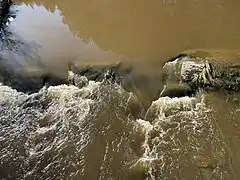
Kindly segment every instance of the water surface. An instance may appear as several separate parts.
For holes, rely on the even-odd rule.
[[[48,10],[54,11],[55,7],[59,8],[64,17],[64,21],[69,27],[74,34],[85,39],[91,39],[101,48],[107,50],[111,50],[116,53],[136,57],[143,57],[146,61],[163,59],[166,57],[174,55],[179,52],[187,49],[202,48],[224,49],[233,50],[238,50],[240,41],[238,34],[240,27],[239,23],[240,18],[240,14],[239,10],[240,2],[236,0],[231,1],[219,0],[184,0],[180,1],[176,0],[154,0],[150,1],[142,0],[133,0],[129,1],[125,0],[105,0],[101,1],[93,0],[71,0],[67,1],[59,0],[40,0],[30,1],[26,0],[27,3],[32,3],[43,4]],[[37,22],[42,17],[34,17]]]
[[[240,47],[240,10],[240,2],[236,0],[229,1],[223,0],[112,0],[40,0],[26,1],[19,8],[17,16],[9,26],[11,33],[29,46],[20,46],[15,53],[10,50],[1,53],[8,61],[5,61],[16,69],[20,67],[33,71],[37,68],[42,68],[55,74],[63,75],[70,60],[80,64],[91,65],[108,64],[120,62],[133,67],[136,87],[145,97],[139,98],[143,104],[147,104],[147,108],[142,110],[146,115],[135,116],[128,112],[129,103],[141,107],[140,102],[131,100],[132,95],[123,90],[121,86],[100,84],[93,82],[81,89],[70,86],[63,86],[51,87],[47,93],[46,97],[41,95],[37,96],[20,95],[8,88],[1,86],[1,93],[4,98],[0,100],[2,106],[1,117],[0,141],[2,145],[0,157],[4,162],[0,172],[4,172],[6,178],[10,172],[12,179],[17,176],[27,179],[50,178],[79,179],[137,179],[141,180],[176,179],[214,179],[218,180],[239,179],[240,157],[239,150],[240,146],[239,133],[239,94],[235,94],[230,98],[223,93],[212,93],[194,98],[185,97],[172,99],[158,97],[159,91],[162,87],[161,76],[163,63],[169,58],[189,49],[211,49],[238,54]],[[14,150],[16,138],[21,142],[18,149]],[[19,160],[16,164],[11,163],[15,157]],[[27,104],[19,109],[20,104]],[[6,113],[8,109],[14,113]],[[18,171],[14,171],[17,167],[21,167]],[[35,51],[32,57],[32,47]],[[28,121],[22,121],[23,116]],[[3,129],[9,129],[8,134]],[[24,1],[15,1],[20,4]],[[24,154],[19,156],[18,151]],[[23,100],[17,97],[23,96]],[[6,152],[10,155],[5,156]]]

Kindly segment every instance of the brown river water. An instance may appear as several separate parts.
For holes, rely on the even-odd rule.
[[[0,85],[0,94],[3,99],[0,104],[11,104],[0,110],[1,118],[3,122],[0,126],[0,180],[15,179],[33,179],[128,180],[240,180],[240,113],[239,100],[240,96],[237,92],[230,99],[223,93],[215,92],[194,97],[170,98],[158,98],[159,92],[163,86],[162,77],[162,67],[165,61],[181,52],[193,49],[200,49],[223,52],[240,53],[240,0],[234,0],[93,0],[15,0],[16,4],[21,5],[16,17],[9,26],[10,30],[18,37],[37,49],[33,58],[29,47],[23,47],[24,56],[5,54],[11,59],[10,64],[15,68],[19,62],[28,71],[35,71],[39,66],[28,60],[25,56],[30,54],[31,59],[41,59],[41,64],[54,74],[63,75],[70,60],[83,65],[103,65],[121,62],[133,68],[136,86],[141,105],[134,95],[125,91],[119,85],[109,85],[93,82],[81,89],[69,86],[62,86],[50,87],[46,96],[53,99],[46,102],[41,99],[25,94],[18,94]],[[27,121],[22,124],[14,120],[24,116]],[[7,126],[7,118],[13,119],[14,123]],[[26,108],[37,102],[36,106],[30,110]],[[13,109],[10,114],[6,113],[9,109]],[[35,123],[31,119],[37,118]],[[43,107],[40,112],[39,106]],[[23,105],[25,109],[21,111]]]

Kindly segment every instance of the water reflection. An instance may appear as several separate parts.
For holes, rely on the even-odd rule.
[[[154,0],[150,1],[142,0],[114,0],[116,1],[104,0],[100,1],[94,0],[71,0],[67,1],[59,0],[38,0],[39,5],[34,4],[30,5],[23,4],[20,8],[17,17],[11,24],[9,28],[18,38],[26,44],[35,45],[37,55],[32,58],[55,73],[62,73],[68,61],[75,61],[87,63],[97,63],[117,61],[131,62],[136,65],[143,63],[149,66],[141,66],[145,74],[161,68],[159,60],[164,60],[169,56],[176,55],[177,52],[192,48],[219,48],[235,50],[239,48],[240,40],[238,33],[240,27],[238,24],[240,16],[239,9],[240,1],[208,0],[184,0],[180,1],[170,0]],[[222,133],[230,143],[226,145],[226,152],[233,161],[229,166],[233,172],[239,173],[234,169],[239,169],[239,158],[238,151],[240,146],[239,137],[239,124],[237,120],[239,116],[239,103],[236,107],[230,108],[232,104],[225,104],[226,100],[221,97],[214,97],[208,96],[209,104],[214,111],[212,123],[216,121],[215,129],[221,129],[221,132],[216,132],[217,136]],[[210,128],[211,123],[203,123],[209,120],[207,117],[199,120],[200,125],[204,125],[203,137],[199,138],[199,142],[194,139],[192,134],[192,130],[199,131],[199,127],[195,129],[187,124],[193,125],[196,121],[193,118],[198,118],[194,113],[192,118],[191,115],[192,111],[187,111],[185,115],[180,114],[179,120],[186,121],[186,127],[191,129],[189,131],[182,129],[184,133],[190,133],[183,136],[183,142],[189,138],[189,142],[188,148],[192,148],[191,137],[200,147],[206,139],[210,144],[216,142],[221,148],[222,138],[218,139]],[[21,61],[21,65],[28,67],[28,62],[22,54],[26,53],[28,56],[30,46],[21,46],[17,53],[4,52],[8,62]],[[153,75],[151,80],[140,77],[138,83],[152,95],[160,86],[159,75],[156,79]],[[172,147],[173,141],[166,133],[166,138],[169,143],[169,148],[165,150],[166,154],[170,152],[168,164],[171,164],[175,158],[169,149],[174,150],[178,153],[180,152],[178,146]],[[228,156],[223,151],[223,158],[219,160],[222,167],[228,166]],[[179,125],[169,124],[169,126],[165,126],[170,133],[175,134]],[[180,155],[186,155],[190,160],[188,152],[181,144],[179,145],[183,150]],[[206,160],[205,165],[200,163],[199,167],[205,170],[211,163]],[[159,155],[162,155],[163,147],[159,142]],[[110,105],[106,109],[112,112],[112,108],[118,108],[105,103],[104,105]],[[91,166],[88,166],[89,175],[97,175],[92,172]],[[177,134],[174,138],[177,145],[180,135]],[[196,157],[197,161],[204,161],[205,157]],[[210,139],[204,137],[209,133],[213,133]],[[177,163],[173,168],[174,172],[178,173],[175,169],[181,163]],[[221,152],[211,156],[221,157]],[[95,145],[91,145],[92,151],[95,153]],[[90,162],[95,163],[95,160],[91,155]],[[159,123],[159,127],[164,127],[164,124]],[[186,176],[188,176],[189,170],[187,167]],[[110,94],[104,92],[104,95],[108,95],[112,98]],[[96,137],[96,143],[101,142]],[[196,110],[196,114],[203,111]],[[99,152],[99,159],[103,157]],[[76,108],[73,110],[81,110],[81,108]],[[176,117],[174,111],[174,115],[168,118]],[[117,110],[116,117],[120,114]],[[175,126],[176,131],[171,131]],[[155,62],[159,63],[155,68]],[[158,131],[154,136],[158,137]],[[125,152],[124,148],[119,152]],[[178,119],[173,119],[173,123]],[[152,141],[153,145],[157,141]],[[162,106],[163,102],[158,104]],[[72,135],[78,135],[76,132]],[[214,149],[215,146],[209,146]],[[170,167],[166,165],[166,169]],[[100,166],[96,166],[98,170]],[[113,119],[116,119],[114,114]],[[105,117],[103,121],[105,124]]]
[[[20,63],[26,67],[32,62],[27,62],[25,58],[30,52],[30,48],[35,47],[35,60],[39,62],[49,70],[59,73],[67,68],[67,63],[70,61],[75,61],[92,63],[93,61],[98,63],[104,61],[105,63],[108,59],[109,62],[118,61],[124,57],[116,54],[112,52],[102,50],[91,40],[86,41],[81,39],[73,34],[69,29],[67,25],[63,23],[63,17],[60,10],[56,8],[51,12],[41,5],[34,4],[30,5],[23,4],[17,7],[18,10],[16,18],[9,24],[9,29],[17,41],[21,41],[24,42],[24,45],[20,45],[20,48],[18,48],[18,52],[13,55],[11,51],[3,54],[11,57],[6,57],[9,61],[13,61],[13,60],[12,56],[19,56],[14,60],[23,61]],[[26,54],[25,57],[21,56],[19,55]],[[15,64],[14,62],[11,64]]]
[[[163,60],[181,51],[188,49],[202,48],[225,49],[239,49],[240,45],[239,29],[240,11],[239,12],[240,1],[236,0],[231,1],[219,0],[154,0],[150,1],[144,0],[105,0],[101,1],[95,0],[70,0],[66,1],[60,0],[35,0],[33,1],[52,9],[56,6],[63,12],[65,24],[66,22],[72,31],[81,37],[93,39],[96,44],[102,48],[111,50],[118,53],[136,57],[143,57],[143,61],[154,62],[158,60]],[[26,2],[32,2],[32,0],[23,0]]]

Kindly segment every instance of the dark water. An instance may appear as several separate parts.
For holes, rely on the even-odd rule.
[[[196,97],[168,98],[158,98],[159,92],[163,88],[162,75],[162,65],[166,60],[182,51],[186,51],[190,49],[213,49],[221,53],[216,55],[227,60],[235,59],[238,64],[240,43],[239,35],[240,2],[236,1],[212,0],[182,0],[124,1],[71,0],[67,1],[55,0],[26,1],[21,6],[17,6],[17,16],[8,26],[11,36],[24,44],[13,49],[1,51],[1,55],[6,61],[7,66],[25,73],[35,74],[47,71],[59,76],[66,76],[67,62],[72,61],[80,66],[91,65],[99,65],[108,66],[117,62],[122,62],[126,65],[134,68],[133,76],[136,87],[132,94],[128,92],[118,85],[92,82],[82,88],[71,86],[56,86],[32,95],[17,92],[5,86],[0,85],[0,179],[74,179],[93,180],[98,179],[105,180],[116,179],[157,180],[164,179],[169,180],[176,179],[183,180],[201,179],[232,180],[239,179],[240,157],[239,151],[240,145],[240,123],[239,94],[235,93],[230,99],[224,94],[219,92],[200,95]]]

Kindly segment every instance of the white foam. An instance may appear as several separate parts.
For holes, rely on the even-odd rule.
[[[153,127],[149,121],[141,120],[143,119],[138,119],[137,122],[146,129],[148,130],[152,130]]]

